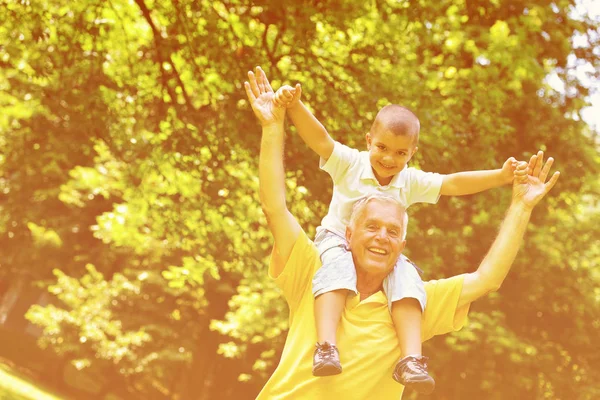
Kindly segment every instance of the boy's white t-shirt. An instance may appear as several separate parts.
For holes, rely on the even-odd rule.
[[[329,173],[334,183],[333,193],[328,213],[322,221],[320,229],[326,229],[344,237],[347,223],[348,224],[354,203],[360,199],[372,193],[383,193],[398,199],[405,208],[415,203],[438,203],[443,178],[442,174],[426,172],[410,167],[405,167],[401,172],[394,176],[390,184],[381,187],[374,174],[370,164],[368,152],[353,149],[336,141],[331,155],[326,162],[321,158],[320,168]]]

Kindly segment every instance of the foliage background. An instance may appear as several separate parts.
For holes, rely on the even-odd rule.
[[[600,334],[600,234],[599,189],[600,158],[598,134],[579,118],[592,82],[597,82],[600,63],[600,23],[577,11],[573,0],[314,1],[109,0],[105,1],[1,0],[0,17],[0,280],[6,285],[17,281],[49,291],[50,302],[30,307],[25,317],[44,329],[38,344],[77,370],[91,373],[100,384],[94,395],[103,399],[109,392],[126,399],[253,399],[276,365],[287,329],[285,303],[265,274],[271,239],[258,203],[256,170],[260,130],[247,104],[242,84],[248,69],[261,64],[275,84],[301,82],[305,101],[336,139],[359,148],[378,108],[392,101],[414,108],[422,123],[421,145],[412,165],[441,173],[497,167],[510,155],[524,160],[539,147],[554,157],[562,180],[535,213],[523,248],[503,289],[472,307],[470,323],[462,332],[432,340],[426,347],[438,385],[435,399],[599,399],[600,355],[596,342]],[[441,200],[437,206],[412,207],[407,252],[433,278],[474,270],[492,241],[510,197],[508,187],[473,196]],[[317,159],[289,127],[286,152],[290,208],[311,235],[325,213],[332,184],[318,168]],[[561,91],[549,84],[548,75],[561,79]],[[580,65],[588,65],[586,74],[574,73]]]

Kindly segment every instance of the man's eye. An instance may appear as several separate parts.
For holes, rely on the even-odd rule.
[[[371,224],[367,226],[367,229],[370,230],[376,230],[377,228],[377,226],[372,224]]]
[[[377,147],[381,150],[385,150],[385,146],[381,145],[377,145]]]
[[[397,237],[399,235],[399,231],[395,230],[390,230],[390,235],[394,237]]]

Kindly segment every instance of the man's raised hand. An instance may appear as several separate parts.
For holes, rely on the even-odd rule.
[[[262,126],[273,124],[283,123],[285,116],[285,108],[279,107],[274,103],[274,92],[263,70],[257,66],[254,72],[250,71],[248,73],[249,81],[244,82],[244,86],[251,106],[255,114]]]
[[[550,191],[557,181],[560,174],[558,171],[553,174],[550,179],[546,182],[549,172],[554,160],[550,157],[544,165],[544,153],[540,151],[531,157],[529,163],[523,162],[519,163],[514,171],[513,192],[513,203],[517,202],[531,209]]]

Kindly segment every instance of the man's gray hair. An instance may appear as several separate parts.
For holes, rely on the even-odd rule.
[[[389,202],[395,204],[403,210],[403,218],[401,222],[403,234],[402,235],[403,241],[406,237],[408,221],[408,216],[405,208],[403,204],[397,199],[387,194],[379,193],[373,193],[364,197],[359,200],[353,205],[352,212],[350,217],[349,226],[353,229],[358,219],[362,214],[366,206],[369,202],[373,200],[377,200]]]

